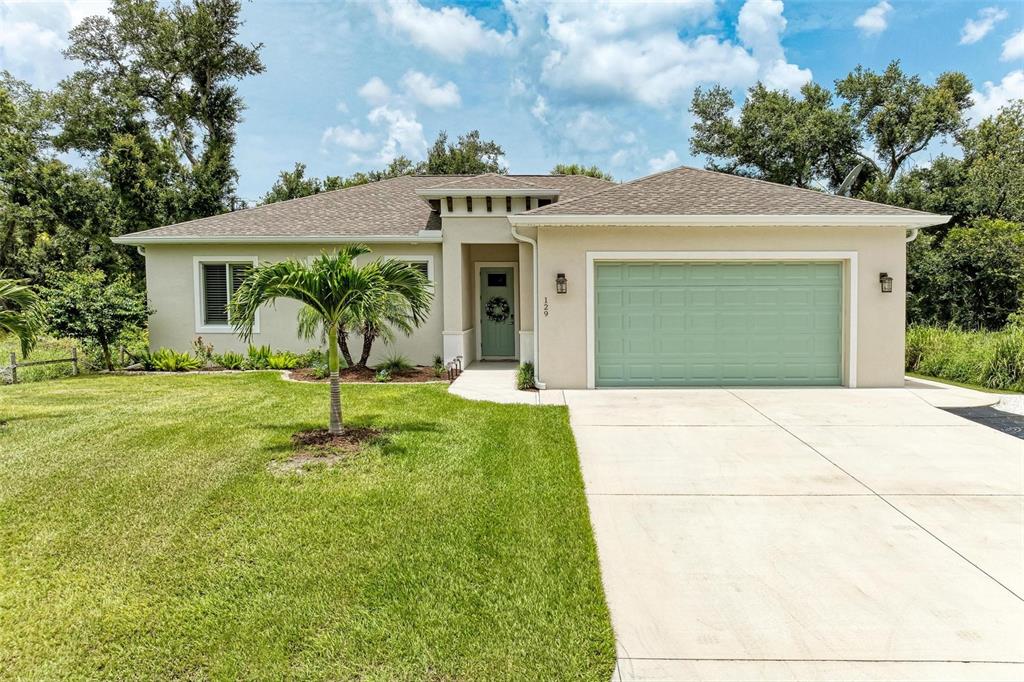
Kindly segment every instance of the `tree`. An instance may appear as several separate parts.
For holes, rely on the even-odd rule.
[[[1024,224],[1007,221],[981,218],[974,221],[971,225],[952,228],[943,241],[939,255],[940,266],[938,279],[940,322],[950,322],[965,328],[999,329],[1004,326],[1009,316],[1024,307]]]
[[[464,174],[473,175],[487,173],[507,173],[507,168],[501,164],[504,152],[501,146],[493,141],[482,141],[478,130],[473,130],[459,137],[456,144],[449,143],[446,131],[441,131],[429,150],[425,161],[417,165],[416,172],[420,174],[435,175],[449,175]]]
[[[933,85],[923,84],[918,76],[909,76],[902,71],[898,60],[890,63],[885,71],[879,74],[859,66],[846,77],[835,82],[836,93],[846,101],[857,125],[867,139],[871,141],[880,164],[864,152],[859,155],[874,166],[885,182],[891,182],[909,158],[924,149],[937,137],[958,135],[966,126],[964,113],[973,103],[970,97],[972,85],[962,72],[941,73]]]
[[[966,175],[964,186],[967,201],[974,215],[984,215],[1018,221],[1024,221],[1024,100],[1016,100],[1004,107],[994,116],[982,120],[976,128],[966,131],[962,137]]]
[[[348,177],[336,176],[327,176],[322,180],[314,176],[306,177],[306,165],[296,161],[293,171],[282,171],[269,192],[262,199],[261,203],[266,204],[335,190],[414,173],[415,166],[407,157],[399,156],[392,160],[384,169],[365,172],[358,172]]]
[[[46,281],[52,272],[81,267],[92,267],[112,272],[122,272],[141,267],[141,258],[135,253],[115,246],[110,239],[114,207],[111,192],[94,171],[73,169],[55,156],[47,131],[48,96],[3,72],[0,76],[0,269],[38,283]]]
[[[27,356],[34,346],[41,326],[38,297],[25,281],[0,278],[0,334],[11,334],[19,339],[22,355]]]
[[[595,165],[587,167],[581,164],[574,163],[572,164],[561,164],[557,164],[550,172],[551,175],[580,175],[592,177],[609,181],[614,181],[612,175],[603,171]]]
[[[730,115],[736,103],[728,89],[717,85],[706,91],[697,87],[689,110],[696,116],[690,144],[692,153],[708,155],[707,166],[712,169],[806,188],[822,182],[832,187],[838,186],[855,163],[859,137],[853,118],[845,110],[832,107],[832,95],[825,88],[809,82],[802,88],[800,99],[784,91],[771,90],[759,83],[749,90],[736,123]]]
[[[118,275],[108,282],[105,273],[95,270],[81,270],[56,274],[54,285],[44,290],[44,312],[47,326],[56,334],[77,339],[85,343],[96,343],[101,351],[105,367],[109,370],[113,369],[111,347],[124,332],[144,325],[151,312],[146,303],[145,295],[138,290],[126,274]]]
[[[128,214],[149,219],[131,224],[132,230],[147,226],[150,219],[159,224],[212,215],[231,209],[237,203],[234,184],[237,176],[233,163],[234,134],[244,107],[233,81],[265,70],[259,58],[260,45],[244,45],[238,41],[240,4],[237,0],[176,0],[167,4],[151,0],[114,0],[108,16],[89,16],[71,31],[66,57],[82,62],[84,67],[61,83],[55,102],[58,121],[63,127],[55,142],[60,149],[93,154]]]
[[[387,306],[403,307],[401,298],[424,284],[425,278],[410,265],[396,261],[375,261],[360,267],[354,259],[371,251],[363,245],[350,245],[333,254],[323,254],[309,263],[291,260],[259,266],[252,271],[236,292],[231,303],[230,316],[236,332],[245,340],[251,340],[257,312],[261,306],[283,298],[295,300],[304,305],[299,314],[300,328],[308,329],[319,325],[328,342],[328,364],[331,383],[329,433],[336,436],[342,432],[339,367],[339,337],[347,321],[355,319],[369,319]],[[423,319],[422,309],[410,301],[406,307],[411,324],[419,324]],[[418,294],[430,301],[430,292]]]

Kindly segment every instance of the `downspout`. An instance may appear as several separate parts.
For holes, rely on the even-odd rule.
[[[919,228],[910,228],[909,234],[906,236],[905,241],[907,243],[913,242],[917,237],[919,233]]]
[[[532,337],[533,357],[535,384],[538,389],[546,389],[545,385],[540,379],[539,350],[539,271],[539,259],[537,243],[535,239],[528,237],[517,232],[516,225],[511,225],[511,234],[516,240],[530,244],[532,248],[533,272],[533,332]]]

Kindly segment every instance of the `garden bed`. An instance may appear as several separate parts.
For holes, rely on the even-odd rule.
[[[432,367],[417,366],[407,370],[391,372],[390,383],[417,383],[447,381],[447,374],[443,373],[439,378]],[[371,368],[348,367],[340,370],[339,375],[341,381],[347,383],[377,383],[377,371]],[[290,378],[294,380],[312,382],[327,383],[329,378],[320,378],[316,369],[312,368],[301,368],[290,371]]]

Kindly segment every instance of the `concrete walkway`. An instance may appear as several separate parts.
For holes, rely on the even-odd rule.
[[[501,403],[542,404],[565,405],[563,391],[520,391],[515,388],[516,373],[518,366],[517,362],[482,361],[473,363],[450,385],[449,392],[468,399]]]
[[[913,380],[905,389],[702,389],[626,391],[566,391],[618,647],[617,680],[979,680],[1024,679],[1024,447],[1019,440],[936,408],[989,404],[994,396]]]

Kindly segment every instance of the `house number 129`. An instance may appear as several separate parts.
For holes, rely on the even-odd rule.
[[[549,309],[550,311],[548,299],[545,295],[544,301],[543,312],[543,313],[545,317],[549,316]]]

